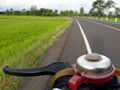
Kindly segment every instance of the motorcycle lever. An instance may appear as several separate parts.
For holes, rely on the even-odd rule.
[[[70,64],[68,63],[60,62],[56,62],[51,64],[50,64],[47,66],[40,67],[36,68],[20,69],[13,69],[8,66],[5,66],[3,69],[3,71],[7,74],[17,76],[33,76],[48,75],[53,75],[57,73],[59,71],[66,68],[70,67]]]

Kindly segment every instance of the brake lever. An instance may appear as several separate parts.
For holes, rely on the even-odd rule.
[[[59,71],[66,68],[70,67],[70,64],[68,63],[60,62],[56,62],[51,64],[50,64],[47,66],[40,67],[36,68],[20,69],[13,69],[8,66],[5,66],[3,69],[3,71],[7,74],[17,76],[33,76],[48,75],[53,75],[57,73]]]

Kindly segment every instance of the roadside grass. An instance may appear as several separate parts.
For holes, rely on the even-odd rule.
[[[90,17],[86,16],[82,16],[82,18],[87,18],[91,19],[104,21],[108,22],[119,23],[120,23],[120,17],[118,18],[112,18],[102,17],[100,18],[96,17],[92,17],[88,16]]]
[[[91,17],[91,19],[93,19],[105,21],[109,22],[120,23],[120,18],[113,18],[101,17],[102,18],[95,17]]]
[[[0,90],[16,90],[18,87],[20,82],[23,81],[22,78],[13,76],[6,75],[2,70],[4,66],[9,65],[10,67],[17,68],[22,68],[33,67],[39,64],[37,60],[36,59],[43,55],[48,48],[53,45],[56,40],[65,30],[71,23],[73,21],[69,18],[62,17],[46,17],[28,16],[0,16]]]
[[[118,17],[116,22],[115,18],[108,18],[104,17],[95,19],[97,18],[95,17],[91,19],[93,19],[100,20],[108,22],[120,23],[120,17],[119,19]]]

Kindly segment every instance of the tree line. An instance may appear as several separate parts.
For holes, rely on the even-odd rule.
[[[42,16],[86,16],[84,15],[91,16],[96,16],[100,18],[104,16],[109,17],[114,17],[112,16],[116,17],[120,17],[120,7],[116,7],[114,2],[113,0],[109,0],[105,1],[106,0],[97,0],[92,3],[92,7],[89,12],[90,13],[85,13],[84,11],[84,7],[81,7],[79,11],[78,13],[78,11],[68,10],[63,10],[59,12],[57,11],[59,10],[55,10],[43,8],[37,9],[37,7],[35,6],[30,6],[32,7],[28,10],[24,9],[20,10],[14,10],[11,8],[12,9],[8,9],[4,12],[0,12],[0,14],[15,15],[27,15]],[[114,8],[115,10],[114,12],[110,11],[109,12],[110,8]]]
[[[0,12],[0,14],[13,15],[27,15],[40,16],[79,16],[79,13],[77,11],[69,10],[63,10],[59,12],[58,11],[57,9],[55,10],[43,8],[37,9],[37,7],[35,6],[30,6],[32,7],[28,10],[24,9],[20,10],[14,10],[11,8],[12,9],[8,9],[4,12]]]
[[[11,8],[12,9],[8,9],[4,12],[0,12],[0,14],[13,15],[27,15],[40,16],[60,16],[58,15],[63,16],[78,16],[78,12],[77,11],[69,10],[61,11],[59,14],[58,10],[54,10],[50,9],[42,8],[38,10],[38,9],[32,7],[36,7],[37,6],[32,6],[30,10],[23,9],[21,10],[14,10]]]
[[[56,10],[54,11],[51,9],[42,8],[38,10],[36,6],[31,6],[30,10],[23,9],[21,10],[14,10],[11,8],[12,9],[7,9],[5,13],[4,11],[4,14],[11,15],[27,15],[40,16],[57,16],[58,15],[57,12],[59,11]]]
[[[115,4],[116,3],[112,0],[108,0],[106,1],[104,0],[97,0],[93,2],[92,7],[89,12],[89,15],[92,16],[98,16],[100,18],[103,16],[111,17],[115,16],[116,17],[120,17],[120,7],[116,7]],[[114,8],[116,10],[114,12],[110,11],[111,8]]]

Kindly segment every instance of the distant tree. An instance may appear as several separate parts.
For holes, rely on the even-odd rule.
[[[78,16],[79,15],[77,11],[69,10],[64,10],[66,11],[61,11],[60,14],[60,16]]]
[[[38,10],[38,14],[42,16],[57,16],[57,10],[53,11],[52,9],[40,8],[42,9]]]
[[[31,5],[30,12],[31,10],[31,15],[35,15],[37,10],[37,8],[34,4],[32,7]]]
[[[44,10],[44,8],[41,8],[39,11],[39,15],[41,15],[42,17]]]
[[[64,11],[61,11],[60,14],[60,16],[64,16]]]
[[[7,15],[11,14],[10,13],[9,9],[7,9],[6,12]]]
[[[26,9],[22,9],[21,11],[21,15],[26,15]]]
[[[103,13],[105,6],[105,1],[103,0],[98,0],[94,1],[92,5],[92,9],[95,13],[96,15],[97,13],[98,17],[102,18],[100,17],[104,14]]]
[[[47,16],[54,16],[55,13],[54,12],[52,9],[47,9]]]
[[[68,11],[68,16],[73,16],[74,15],[74,11],[73,10],[69,10],[71,11]]]
[[[12,14],[13,16],[14,12],[12,8],[10,10],[10,14]]]
[[[115,15],[120,18],[120,8],[116,7],[115,10]]]
[[[89,15],[92,16],[96,16],[97,15],[93,8],[91,10],[90,8]]]
[[[55,12],[56,16],[58,16],[58,10],[53,11]]]
[[[56,15],[58,12],[58,10],[55,10]]]
[[[44,8],[41,8],[40,11],[40,15],[45,16],[46,16],[46,11],[48,11]]]
[[[105,15],[104,14],[104,10],[108,9],[108,10],[112,7],[114,7],[114,2],[112,0],[108,0],[106,3],[105,0],[97,0],[95,1],[94,1],[92,5],[92,9],[90,9],[89,13],[93,15],[96,15],[101,18],[101,16]]]
[[[108,0],[105,4],[105,8],[111,9],[110,8],[115,6],[115,4],[112,0]]]
[[[15,12],[14,10],[14,15],[21,15],[21,11],[16,10]]]
[[[31,11],[27,10],[26,13],[26,15],[31,15]]]
[[[74,16],[79,16],[79,14],[76,10],[74,13]]]
[[[107,9],[108,11],[108,15],[106,16],[110,16],[109,15],[109,9],[115,6],[115,4],[112,0],[108,0],[105,4],[105,9]],[[110,13],[111,13],[111,12],[110,11]]]
[[[0,11],[0,15],[2,15],[7,14],[3,11]]]
[[[113,12],[111,11],[108,13],[109,17],[112,17],[113,16]]]
[[[80,10],[80,16],[83,16],[84,14],[84,7],[81,7]]]

